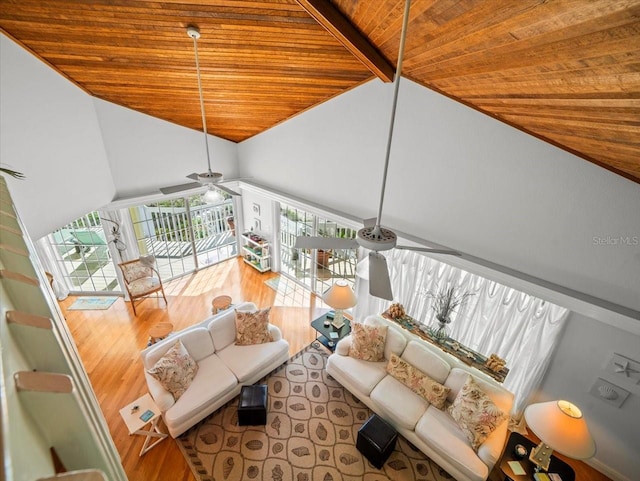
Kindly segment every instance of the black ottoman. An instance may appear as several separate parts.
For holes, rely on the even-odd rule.
[[[240,398],[238,408],[238,425],[242,426],[247,425],[265,425],[267,417],[267,385],[251,385],[241,387]]]
[[[369,461],[376,469],[381,469],[394,449],[397,439],[398,434],[394,428],[380,417],[374,413],[358,431],[356,447]]]

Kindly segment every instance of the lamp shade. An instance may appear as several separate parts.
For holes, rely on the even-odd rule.
[[[352,289],[345,280],[339,280],[333,285],[323,294],[322,299],[326,304],[335,309],[347,309],[356,305],[357,299]]]
[[[580,409],[568,401],[560,400],[533,404],[528,406],[523,413],[527,424],[540,439],[551,448],[559,453],[574,459],[586,459],[592,457],[596,450],[595,443],[590,433],[586,422]]]
[[[205,193],[203,198],[207,203],[216,204],[220,203],[224,201],[224,196],[216,189],[210,185]]]

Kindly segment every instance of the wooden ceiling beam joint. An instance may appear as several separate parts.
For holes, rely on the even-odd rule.
[[[384,82],[392,82],[395,74],[395,69],[370,41],[356,29],[350,21],[338,10],[326,0],[296,0],[304,10],[332,35],[355,57],[368,69],[375,75]]]

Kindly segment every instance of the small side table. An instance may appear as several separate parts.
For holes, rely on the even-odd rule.
[[[160,417],[160,410],[155,403],[148,393],[124,407],[119,411],[128,429],[130,435],[140,435],[146,437],[139,455],[140,457],[147,452],[168,436],[168,434],[164,433],[159,429],[158,424]],[[153,413],[151,417],[145,421],[140,417],[149,410]],[[150,444],[151,438],[158,438],[156,441]],[[149,430],[142,429],[149,424]]]
[[[535,472],[535,465],[528,459],[529,454],[536,444],[519,433],[513,432],[510,435],[502,457],[499,462],[499,467],[504,477],[504,481],[531,481]],[[560,475],[563,481],[575,481],[575,473],[571,466],[570,466],[562,460],[552,455],[548,473],[556,473]],[[520,444],[526,448],[528,453],[524,458],[516,458],[514,451],[516,444]],[[526,472],[523,474],[515,474],[509,462],[517,461],[521,467]]]
[[[344,321],[345,324],[339,329],[337,329],[330,324],[333,319],[328,318],[326,314],[324,314],[311,322],[311,326],[321,335],[316,339],[331,351],[334,351],[336,345],[339,340],[348,335],[351,331],[351,324],[349,320],[345,318]],[[325,321],[329,322],[329,326],[325,326]]]
[[[221,311],[228,309],[231,305],[232,301],[232,297],[225,295],[215,297],[212,301],[212,314],[216,314]]]
[[[149,330],[149,339],[148,346],[152,345],[167,337],[173,330],[174,327],[172,323],[167,322],[163,322],[156,325]]]

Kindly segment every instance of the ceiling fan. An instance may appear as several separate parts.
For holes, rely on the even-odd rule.
[[[397,237],[394,232],[381,226],[381,219],[394,125],[399,87],[411,0],[406,0],[398,58],[397,70],[394,80],[394,92],[384,168],[381,192],[377,218],[364,221],[365,226],[358,231],[355,239],[347,239],[324,237],[300,236],[296,238],[295,248],[320,249],[345,249],[363,247],[370,250],[369,255],[369,290],[371,295],[393,301],[393,294],[386,259],[380,252],[396,248],[439,254],[462,255],[455,251],[447,249],[438,249],[404,246],[397,245]]]
[[[200,32],[198,28],[190,25],[187,29],[187,35],[193,39],[198,85],[200,104],[208,168],[207,172],[201,173],[192,173],[186,177],[196,182],[185,183],[177,185],[159,188],[163,194],[171,194],[200,187],[206,185],[208,189],[204,197],[205,200],[211,202],[221,202],[224,198],[218,189],[234,196],[242,195],[222,185],[224,178],[222,173],[212,171],[209,150],[206,119],[198,54],[197,42],[200,37]]]

